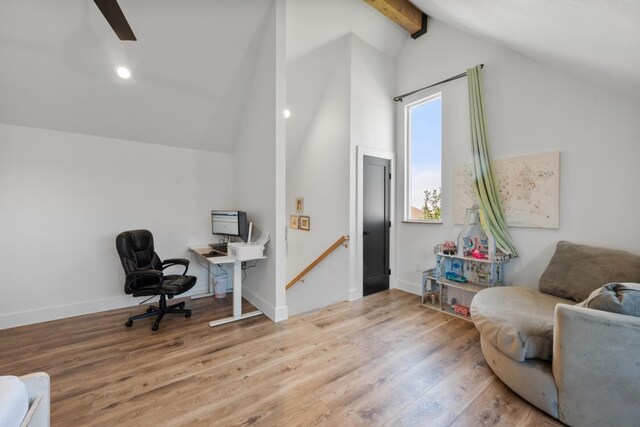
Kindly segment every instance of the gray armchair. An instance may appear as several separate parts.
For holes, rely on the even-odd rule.
[[[588,304],[599,300],[589,294],[610,282],[615,286],[626,285],[628,295],[613,293],[614,298],[633,313],[637,313],[637,294],[640,281],[640,257],[626,252],[560,242],[552,259],[539,284],[539,290],[513,286],[484,289],[475,296],[471,305],[472,318],[481,335],[481,345],[486,361],[500,379],[523,398],[550,415],[571,426],[640,426],[640,317],[578,306],[577,302],[594,307]]]

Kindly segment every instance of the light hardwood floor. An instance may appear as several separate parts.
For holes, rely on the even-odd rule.
[[[332,426],[449,426],[489,425],[520,426],[560,425],[518,397],[497,379],[486,365],[480,352],[478,334],[472,324],[422,307],[417,296],[392,289],[357,301],[341,303],[275,324],[262,316],[212,329],[206,322],[230,314],[231,296],[223,300],[204,299],[186,302],[194,314],[189,320],[181,316],[166,316],[157,332],[150,331],[150,319],[135,322],[132,328],[123,327],[127,317],[142,308],[125,309],[0,331],[0,374],[20,375],[36,371],[49,372],[52,380],[52,426],[144,426],[148,425],[195,426],[297,426],[323,425]]]

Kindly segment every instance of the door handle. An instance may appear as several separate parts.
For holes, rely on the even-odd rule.
[[[363,235],[368,235],[371,233],[367,230],[363,230]]]

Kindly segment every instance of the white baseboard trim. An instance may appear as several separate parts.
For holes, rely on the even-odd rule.
[[[247,287],[242,287],[242,296],[259,310],[263,312],[270,319],[275,322],[278,322],[277,318],[283,314],[281,312],[282,308],[279,308],[280,312],[276,314],[277,311],[274,306],[269,303],[260,296],[255,293]],[[284,310],[288,309],[285,305]]]
[[[146,297],[139,297],[135,298],[127,295],[122,295],[114,297],[42,308],[0,315],[0,330],[10,328],[55,320],[122,308],[134,306],[145,300]],[[195,287],[188,292],[179,296],[181,298],[203,293],[209,291],[205,285]],[[155,300],[149,300],[150,303]]]
[[[282,306],[275,309],[275,322],[279,322],[284,321],[288,319],[288,306]]]
[[[359,289],[350,289],[349,292],[348,297],[348,301],[353,301],[362,298],[362,297],[361,293]]]
[[[414,283],[402,280],[397,279],[395,282],[395,288],[403,291],[418,295],[421,295],[421,285],[418,283]]]

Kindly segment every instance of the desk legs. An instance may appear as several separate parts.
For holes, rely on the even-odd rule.
[[[262,314],[262,311],[256,310],[242,315],[242,293],[241,289],[242,283],[242,277],[241,262],[235,262],[234,265],[233,290],[233,316],[210,322],[209,325],[213,327],[256,316]]]
[[[214,286],[212,282],[212,275],[210,266],[209,264],[207,280],[208,282],[208,292],[207,292],[200,294],[190,296],[191,300],[192,300],[209,297],[214,296]],[[204,258],[207,262],[208,264],[208,259]],[[195,252],[197,257],[198,256],[200,256]]]
[[[235,262],[233,269],[233,317],[236,318],[242,315],[242,279],[241,262]]]

